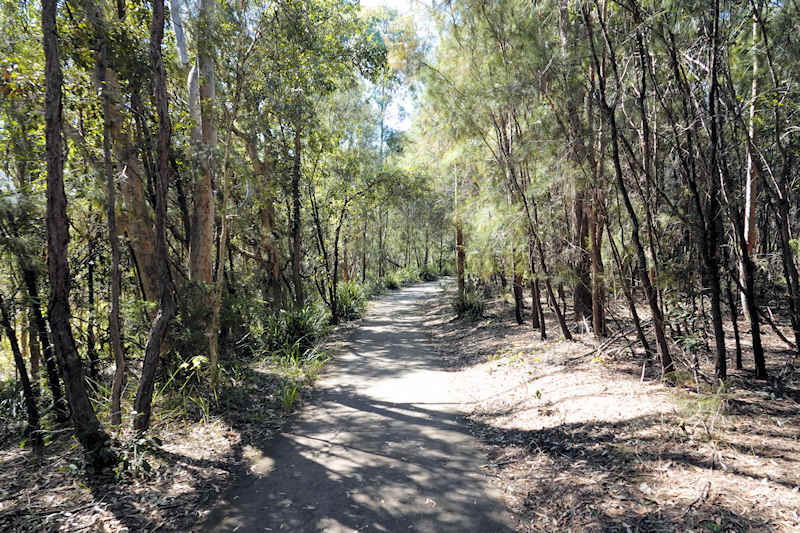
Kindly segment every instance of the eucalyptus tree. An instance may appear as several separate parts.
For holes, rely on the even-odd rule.
[[[162,48],[165,20],[164,0],[154,0],[150,29],[150,63],[152,71],[153,92],[152,99],[158,117],[157,162],[155,209],[156,257],[159,268],[160,298],[158,311],[151,325],[146,344],[142,371],[133,406],[135,411],[133,427],[137,432],[145,432],[149,427],[155,376],[161,354],[161,349],[167,334],[168,329],[176,311],[174,289],[169,266],[166,231],[167,203],[170,178],[169,161],[169,153],[171,140],[171,124],[167,88],[167,79],[163,59]]]
[[[108,438],[97,418],[86,389],[82,365],[72,332],[69,299],[69,273],[67,261],[67,250],[69,239],[69,228],[66,209],[67,203],[64,188],[64,161],[62,135],[62,77],[57,20],[57,2],[49,0],[43,0],[41,21],[45,62],[45,128],[47,163],[47,209],[48,257],[47,261],[50,291],[48,306],[48,318],[53,338],[54,349],[62,370],[73,423],[79,440],[95,467],[102,467],[114,462],[116,458],[108,448]]]

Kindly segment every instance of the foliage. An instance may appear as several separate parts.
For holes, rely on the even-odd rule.
[[[291,411],[293,408],[297,399],[298,385],[295,381],[291,380],[283,384],[280,396],[282,408],[286,411]]]
[[[417,269],[410,267],[399,269],[396,273],[397,278],[399,282],[400,286],[404,287],[409,286],[420,281],[419,271]]]
[[[0,421],[19,421],[24,419],[25,413],[25,408],[23,394],[21,385],[16,379],[8,378],[0,380]]]
[[[172,326],[171,345],[180,364],[199,354],[207,354],[208,341],[203,325],[210,319],[210,311],[205,302],[208,297],[208,288],[199,281],[185,284],[178,292],[179,309]],[[150,313],[154,313],[153,306],[145,302],[140,302],[150,308]]]
[[[486,303],[485,297],[483,291],[471,284],[465,288],[463,296],[457,294],[452,298],[451,305],[459,318],[467,317],[474,322],[482,318],[485,311]]]
[[[396,273],[391,273],[384,278],[385,285],[386,289],[391,290],[396,290],[401,288],[402,282],[400,276]]]
[[[138,435],[127,441],[122,442],[115,450],[119,456],[120,460],[114,471],[116,478],[121,479],[127,477],[131,477],[136,478],[149,475],[152,471],[152,467],[148,459],[153,453],[158,451],[163,442],[157,437],[149,435]]]
[[[385,279],[377,278],[371,278],[367,280],[366,279],[366,283],[362,285],[364,289],[365,296],[369,299],[382,294],[388,289],[387,284]]]
[[[337,296],[337,307],[340,319],[345,320],[354,320],[361,317],[366,310],[367,306],[367,298],[366,293],[362,285],[351,280],[347,282],[339,284]]]
[[[316,344],[328,331],[326,314],[313,304],[309,304],[301,308],[282,309],[266,318],[264,328],[264,345],[267,350],[280,359],[300,360],[310,357]]]
[[[425,266],[419,270],[418,275],[419,280],[426,282],[437,281],[439,278],[439,273],[430,266]]]

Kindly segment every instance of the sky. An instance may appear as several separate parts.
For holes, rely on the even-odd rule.
[[[363,9],[372,9],[382,7],[394,9],[401,16],[411,14],[415,20],[417,27],[431,32],[430,21],[425,9],[420,0],[361,0],[360,4]],[[391,104],[387,110],[386,123],[390,128],[400,131],[407,131],[411,126],[414,110],[414,103],[410,95],[406,93],[398,96]]]

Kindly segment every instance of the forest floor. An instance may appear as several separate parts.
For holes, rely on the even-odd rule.
[[[301,383],[302,403],[308,404],[297,419],[280,405],[287,381],[298,379],[267,363],[242,367],[226,397],[224,411],[197,418],[160,415],[152,430],[164,443],[156,454],[130,454],[133,466],[147,459],[152,471],[90,483],[79,470],[80,454],[72,439],[54,438],[38,462],[9,435],[0,435],[0,531],[84,531],[88,532],[191,531],[230,515],[247,518],[244,529],[265,527],[258,513],[248,518],[242,497],[264,477],[299,487],[299,496],[267,495],[286,520],[342,511],[340,523],[303,524],[292,530],[349,531],[367,523],[383,525],[385,531],[398,531],[388,517],[404,506],[413,522],[429,525],[432,531],[446,531],[447,520],[456,520],[454,531],[480,531],[463,522],[468,501],[438,500],[472,492],[477,482],[490,500],[504,500],[517,531],[705,531],[800,531],[800,385],[790,381],[777,399],[768,383],[754,381],[750,371],[732,371],[728,390],[720,394],[687,371],[681,384],[669,387],[659,382],[657,364],[626,348],[625,338],[598,345],[589,334],[576,336],[576,342],[561,341],[552,316],[548,316],[551,340],[543,341],[529,325],[516,326],[508,297],[494,299],[480,321],[456,320],[447,299],[430,283],[380,298],[378,312],[357,326],[338,329],[327,342],[333,353],[346,353],[338,374],[334,368],[332,385],[311,393],[310,381]],[[791,354],[764,328],[769,371],[775,375]],[[326,430],[319,441],[303,429],[307,417],[311,423],[346,428],[359,420],[353,431]],[[464,426],[474,435],[472,454],[438,464],[454,453],[448,446],[471,446]],[[386,336],[377,330],[395,324],[398,329],[390,334],[401,360],[387,358]],[[314,468],[310,479],[291,475],[297,460]],[[454,401],[425,400],[426,395],[446,389]],[[702,373],[712,373],[710,357],[699,357]],[[420,377],[440,375],[448,373],[447,386]],[[369,487],[383,484],[393,489],[387,498]],[[350,373],[360,376],[359,387],[344,387]],[[328,501],[329,494],[340,485],[346,487],[341,498]],[[369,346],[375,361],[369,364],[359,350]],[[489,525],[486,533],[506,529]],[[745,365],[752,364],[745,349]]]
[[[300,405],[308,398],[317,369],[290,367],[265,359],[249,363],[237,364],[227,369],[229,380],[219,394],[220,405],[213,408],[201,393],[157,400],[149,434],[161,440],[161,446],[134,447],[135,440],[126,418],[120,431],[112,435],[128,462],[118,479],[114,472],[92,477],[83,473],[81,452],[74,438],[64,438],[69,429],[52,432],[47,436],[45,452],[38,460],[28,449],[20,449],[18,435],[14,431],[0,432],[0,532],[47,532],[51,531],[105,533],[171,531],[190,532],[217,498],[249,465],[248,455],[253,448],[271,440],[286,424]],[[333,332],[327,342],[334,342],[353,325],[347,324]]]
[[[625,348],[629,343],[623,338],[605,345],[595,342],[591,334],[578,335],[574,342],[562,341],[559,330],[550,330],[550,340],[541,341],[539,332],[515,323],[510,296],[494,299],[481,321],[455,320],[446,299],[428,309],[426,324],[438,345],[444,363],[459,375],[458,381],[473,401],[467,421],[473,433],[490,448],[485,467],[503,489],[507,506],[516,515],[518,531],[617,531],[621,532],[702,531],[707,532],[800,531],[800,382],[788,382],[782,398],[776,398],[766,382],[754,381],[750,371],[732,371],[727,392],[720,393],[685,371],[685,382],[671,387],[659,382],[657,363],[651,360],[643,369],[643,355]],[[764,327],[769,371],[774,375],[791,355]],[[713,365],[709,357],[700,357],[700,372],[713,376]],[[753,364],[745,350],[744,365]],[[547,325],[557,327],[553,315]]]

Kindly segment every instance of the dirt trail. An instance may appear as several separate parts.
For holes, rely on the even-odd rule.
[[[456,373],[443,371],[423,325],[422,302],[443,295],[435,282],[408,288],[377,300],[359,327],[348,338],[324,374],[310,403],[287,430],[263,449],[248,449],[251,471],[224,495],[203,525],[204,531],[371,532],[513,532],[499,489],[493,486],[482,468],[486,454],[477,440],[470,435],[461,418],[466,400],[455,385]]]

